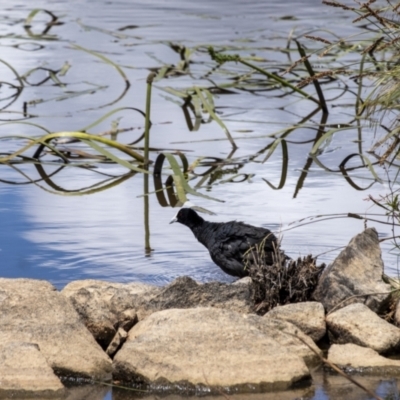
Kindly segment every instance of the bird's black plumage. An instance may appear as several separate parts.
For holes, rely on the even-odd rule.
[[[191,208],[182,208],[171,222],[178,222],[190,228],[197,239],[201,243],[207,248],[213,261],[226,273],[234,276],[243,277],[248,275],[248,269],[245,268],[245,261],[252,253],[247,251],[252,247],[263,242],[264,258],[265,265],[273,265],[275,255],[278,254],[279,244],[274,234],[269,230],[265,228],[252,226],[241,222],[233,221],[222,223],[210,222],[205,220],[200,216]]]

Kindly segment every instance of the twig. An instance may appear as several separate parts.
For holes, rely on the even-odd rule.
[[[333,312],[337,309],[344,303],[350,300],[355,298],[368,296],[379,295],[385,295],[390,294],[393,292],[391,291],[389,292],[379,292],[371,293],[356,295],[351,296],[346,298],[340,302],[329,311],[326,316],[330,315]]]

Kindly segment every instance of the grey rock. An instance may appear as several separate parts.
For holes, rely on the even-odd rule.
[[[100,379],[104,380],[110,378],[111,368],[111,361],[95,341],[80,319],[70,302],[62,295],[48,282],[28,279],[8,279],[0,278],[0,344],[5,344],[16,341],[34,343],[38,345],[42,354],[57,375]]]
[[[135,325],[138,321],[137,313],[133,309],[129,309],[123,311],[119,313],[118,318],[118,326],[127,332]]]
[[[161,289],[157,287],[140,283],[123,284],[93,280],[83,280],[81,281],[74,281],[65,286],[61,293],[69,299],[76,310],[81,317],[86,326],[101,346],[105,349],[109,346],[119,327],[129,330],[137,321],[139,313],[143,319],[148,314],[147,309],[148,309],[152,299]]]
[[[292,323],[299,328],[306,334],[316,341],[320,340],[326,333],[325,312],[322,304],[318,302],[300,302],[276,307],[267,313],[263,318],[268,318],[284,320]]]
[[[326,317],[327,327],[333,341],[339,344],[351,343],[370,348],[380,353],[386,353],[391,352],[400,348],[400,329],[392,325],[379,317],[364,304],[355,303],[332,313]]]
[[[125,341],[128,336],[128,334],[123,328],[119,328],[109,346],[107,347],[106,354],[112,358]]]
[[[397,300],[395,311],[394,309],[393,321],[396,326],[400,327],[400,299]],[[396,296],[396,293],[400,293],[398,291],[399,288],[397,287],[393,288],[396,290],[393,294],[393,296]]]
[[[265,319],[252,315],[243,315],[235,312],[214,308],[197,308],[195,309],[173,309],[157,312],[137,324],[130,330],[128,340],[116,355],[113,362],[114,378],[121,381],[136,384],[141,384],[155,390],[162,390],[196,392],[212,392],[221,387],[241,392],[251,391],[284,389],[311,377],[303,359],[290,348],[283,345],[259,327],[265,325],[265,330],[271,332],[273,328],[268,328]],[[280,331],[276,337],[283,337]]]
[[[340,368],[351,373],[355,371],[373,375],[383,375],[400,376],[400,360],[393,360],[380,356],[375,350],[368,348],[359,346],[354,344],[349,343],[344,345],[339,345],[335,344],[330,347],[328,354],[328,360],[336,365]]]
[[[0,344],[0,398],[33,397],[43,397],[62,398],[65,393],[64,387],[47,362],[45,358],[41,353],[38,345],[33,343],[17,342],[9,342],[4,344]]]
[[[67,285],[61,292],[70,300],[90,331],[103,348],[107,348],[116,333],[119,326],[128,331],[136,322],[138,318],[140,321],[154,312],[166,309],[204,307],[208,306],[227,309],[239,312],[247,313],[252,311],[252,287],[251,280],[246,278],[231,284],[215,282],[200,284],[188,277],[182,277],[177,279],[170,284],[162,288],[139,283],[123,284],[92,280],[74,281]]]
[[[217,282],[212,282],[200,284],[189,277],[180,277],[175,280],[164,288],[152,301],[152,306],[154,311],[176,308],[183,309],[199,307],[214,307],[234,311],[241,313],[249,313],[253,312],[252,287],[251,279],[242,279],[233,284]]]
[[[379,243],[377,231],[373,228],[369,228],[357,235],[350,241],[348,245],[338,256],[331,265],[326,268],[321,277],[317,287],[314,293],[314,299],[321,302],[327,311],[331,311],[335,306],[342,307],[356,302],[364,303],[374,311],[378,312],[385,307],[390,295],[390,286],[384,283],[382,279],[383,269],[384,268]]]
[[[316,345],[314,341],[295,325],[287,321],[269,318],[265,318],[253,315],[245,316],[253,326],[257,328],[269,337],[275,340],[284,347],[290,349],[291,352],[303,359],[307,366],[314,366],[321,362],[322,351]]]

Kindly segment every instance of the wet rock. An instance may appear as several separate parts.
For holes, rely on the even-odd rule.
[[[379,244],[377,231],[373,228],[369,228],[360,234],[356,235],[334,261],[331,265],[326,268],[321,277],[314,293],[314,299],[321,302],[329,313],[335,306],[342,307],[356,302],[365,304],[374,311],[378,312],[385,306],[389,298],[390,286],[384,283],[382,279],[383,269],[383,263]],[[356,295],[359,297],[349,298]]]
[[[170,284],[162,288],[139,283],[123,284],[100,281],[88,280],[71,282],[60,292],[68,297],[90,331],[103,348],[107,348],[116,333],[119,326],[128,331],[138,319],[141,320],[157,311],[174,308],[190,308],[206,306],[221,308],[247,313],[252,311],[252,288],[251,279],[244,278],[232,284],[213,282],[200,284],[188,277],[182,277],[177,279]]]
[[[380,356],[375,350],[349,343],[344,345],[332,345],[329,350],[328,355],[328,360],[347,372],[353,372],[355,371],[375,375],[389,375],[400,376],[400,360],[393,360]]]
[[[128,336],[128,334],[123,328],[119,328],[115,335],[113,339],[107,348],[106,352],[108,356],[112,358],[126,340]]]
[[[101,346],[105,349],[107,348],[116,334],[119,327],[124,328],[127,332],[137,321],[139,313],[142,318],[149,313],[148,312],[152,299],[161,289],[155,286],[138,283],[124,284],[92,280],[83,280],[70,282],[61,292],[65,296],[69,299],[76,310],[89,330]]]
[[[263,318],[268,318],[284,320],[290,322],[302,330],[307,335],[311,337],[314,341],[318,341],[325,335],[326,331],[325,314],[323,305],[318,302],[300,302],[276,307],[267,313]]]
[[[216,390],[221,387],[237,391],[273,390],[284,389],[311,377],[303,359],[259,328],[268,320],[256,316],[244,315],[230,311],[213,308],[197,308],[185,310],[173,309],[156,312],[130,329],[128,340],[116,355],[113,362],[113,376],[117,380],[146,386],[154,390],[184,391],[188,393],[199,393],[203,391]]]
[[[41,353],[56,374],[69,377],[80,377],[106,380],[110,378],[111,366],[111,361],[95,341],[80,319],[70,302],[62,295],[48,282],[28,279],[8,279],[0,278],[0,344],[4,345],[8,343],[17,341],[35,343],[39,346]]]
[[[334,312],[326,317],[327,327],[333,341],[339,344],[351,343],[370,348],[380,353],[387,353],[400,348],[400,329],[392,325],[379,317],[364,304],[356,303]]]
[[[37,397],[43,397],[62,398],[65,393],[64,387],[53,371],[40,351],[39,346],[33,343],[19,342],[8,342],[10,343],[0,344],[0,398]]]

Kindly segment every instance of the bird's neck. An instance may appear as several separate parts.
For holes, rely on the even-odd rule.
[[[196,226],[191,227],[191,229],[194,235],[200,243],[207,247],[209,243],[208,243],[210,239],[210,233],[214,224],[214,223],[203,220],[202,221],[195,225]]]
[[[196,238],[198,238],[201,233],[201,232],[203,228],[203,224],[206,222],[202,219],[200,221],[200,219],[196,221],[189,225],[189,227],[192,231]]]

